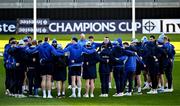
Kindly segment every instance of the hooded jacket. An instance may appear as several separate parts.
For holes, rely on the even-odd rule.
[[[92,50],[88,50],[84,47],[79,44],[72,44],[70,45],[62,51],[66,52],[70,52],[68,53],[70,54],[68,60],[69,58],[69,65],[70,67],[75,66],[81,66],[82,64],[82,60],[83,62],[82,57],[82,53],[84,52],[90,54],[96,51],[94,49]]]

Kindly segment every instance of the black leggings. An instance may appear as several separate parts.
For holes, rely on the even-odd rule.
[[[15,87],[16,85],[15,90],[15,94],[22,94],[22,88],[25,76],[25,73],[23,69],[19,68],[15,70]]]
[[[37,90],[39,86],[39,84],[40,82],[38,73],[36,69],[29,69],[29,72],[28,70],[27,75],[29,83],[29,95],[32,95],[33,94],[32,87],[34,87],[34,95],[37,95]]]
[[[113,74],[116,86],[116,89],[117,93],[120,93],[124,91],[124,67],[114,67]]]
[[[133,76],[134,72],[132,71],[128,71],[126,72],[125,85],[127,81],[129,82],[128,91],[128,92],[132,92],[133,78]]]
[[[152,89],[157,89],[158,83],[158,76],[157,78],[158,74],[156,73],[150,73],[150,76],[152,84]]]
[[[72,85],[71,73],[71,69],[72,68],[68,67],[68,84],[71,85]]]
[[[149,70],[150,77],[152,84],[152,89],[157,89],[158,83],[158,78],[157,78],[159,70],[159,63],[158,62],[154,62],[154,64],[152,65],[150,65]]]
[[[168,83],[168,89],[171,89],[172,87],[172,74],[173,64],[174,63],[170,62],[167,67],[164,68],[164,70]]]
[[[104,94],[108,94],[109,92],[109,75],[111,74],[107,73],[107,74],[102,73],[104,74],[100,73],[101,89],[101,93]]]
[[[6,89],[9,89],[10,85],[11,76],[10,75],[10,71],[12,70],[5,69],[6,73],[5,85]]]
[[[11,69],[6,69],[6,76],[5,85],[6,89],[9,89],[10,93],[13,93],[14,95],[15,91],[15,70]]]

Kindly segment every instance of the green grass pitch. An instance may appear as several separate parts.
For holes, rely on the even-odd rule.
[[[100,98],[98,97],[100,93],[100,85],[99,76],[96,80],[95,85],[95,98],[88,98],[90,99],[84,98],[80,98],[72,99],[74,98],[69,98],[67,97],[71,94],[71,90],[66,89],[66,98],[60,99],[55,99],[57,98],[52,99],[32,98],[26,98],[20,99],[12,97],[5,96],[5,87],[4,83],[5,79],[5,72],[3,64],[3,57],[0,57],[0,106],[11,105],[29,105],[33,106],[38,105],[60,105],[64,106],[77,105],[81,105],[86,106],[92,105],[96,106],[100,105],[105,106],[109,106],[114,105],[112,106],[138,105],[136,106],[143,105],[160,105],[164,106],[166,105],[173,106],[177,105],[178,106],[180,105],[180,70],[179,72],[180,66],[180,54],[177,53],[176,56],[174,64],[173,77],[173,82],[174,92],[172,93],[165,93],[154,95],[149,95],[145,94],[141,95],[134,95],[130,97],[120,97],[116,98],[111,96],[115,93],[115,89],[110,89],[110,96],[107,98]],[[130,34],[124,35],[126,34],[104,34],[106,35],[101,34],[97,34],[95,35],[94,35],[96,40],[103,40],[104,35],[105,36],[109,36],[113,41],[115,38],[121,37],[122,39],[126,41],[130,41],[132,39],[131,38]],[[38,39],[42,39],[45,36],[50,36],[50,38],[55,38],[59,40],[68,40],[73,36],[71,35],[38,35]],[[180,40],[180,35],[168,35],[171,39],[172,42],[179,42]],[[8,38],[14,35],[0,35],[0,40],[8,40]],[[83,81],[82,85],[83,89],[82,88],[82,93],[83,95],[85,91],[84,86],[84,80],[81,81]],[[18,40],[19,39],[26,35],[17,35],[15,36]],[[137,38],[140,38],[144,35],[138,34],[137,33]],[[55,98],[56,94],[56,90],[53,90],[53,95]],[[147,91],[143,91],[144,94]],[[113,85],[114,87],[114,83],[113,81]],[[74,35],[77,36],[79,35]],[[151,35],[146,35],[149,36]],[[179,46],[178,49],[179,51]],[[41,96],[41,91],[40,94]]]

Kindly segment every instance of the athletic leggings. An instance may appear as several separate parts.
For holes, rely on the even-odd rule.
[[[23,68],[19,67],[19,68],[15,70],[15,87],[16,85],[15,90],[15,94],[22,94],[22,88],[25,76],[25,73]]]
[[[113,74],[116,86],[116,93],[120,93],[124,91],[124,67],[114,67],[113,72]]]
[[[29,95],[32,95],[33,94],[32,87],[34,87],[34,95],[37,95],[38,94],[38,90],[39,84],[40,82],[38,73],[36,69],[29,69],[29,72],[28,70],[27,75],[29,83]]]
[[[157,62],[155,62],[154,65],[150,65],[149,70],[150,77],[152,84],[152,89],[157,89],[158,83],[158,78],[157,78],[159,70],[159,63]]]
[[[158,77],[157,79],[158,74],[156,73],[150,73],[150,76],[152,84],[152,89],[157,89],[158,83]]]
[[[71,69],[72,68],[68,67],[68,84],[71,85],[72,85],[71,73]]]
[[[11,79],[10,72],[12,70],[5,69],[6,73],[5,85],[6,89],[9,89],[10,85],[10,77]]]
[[[101,73],[100,74],[101,88],[101,93],[104,94],[108,94],[109,92],[109,77],[110,73],[105,73],[107,74]]]
[[[10,93],[13,93],[14,95],[15,91],[15,71],[12,69],[6,69],[6,76],[5,85],[6,89],[9,89]]]
[[[172,87],[172,75],[173,63],[171,61],[168,65],[168,66],[165,67],[164,70],[168,83],[168,89],[171,89]]]
[[[134,71],[128,71],[126,72],[125,85],[127,81],[129,82],[128,91],[128,92],[132,92],[133,81],[133,77]]]

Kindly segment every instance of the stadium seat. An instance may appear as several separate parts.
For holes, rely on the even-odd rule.
[[[155,2],[155,0],[135,0],[135,2]],[[130,3],[132,0],[129,0]]]
[[[0,3],[18,3],[20,1],[18,0],[1,0]]]
[[[33,0],[23,0],[24,3],[33,3]],[[38,3],[43,3],[47,2],[47,0],[37,0]]]
[[[75,0],[78,2],[101,2],[101,0]]]
[[[136,0],[136,2],[154,2],[154,0]]]
[[[61,2],[74,2],[74,0],[49,0],[50,2],[54,3],[58,2],[56,3]]]
[[[158,2],[180,2],[180,0],[158,0]]]
[[[102,0],[105,2],[127,2],[129,0]]]

